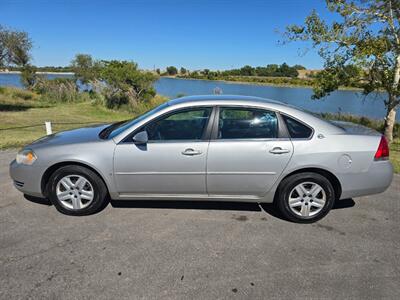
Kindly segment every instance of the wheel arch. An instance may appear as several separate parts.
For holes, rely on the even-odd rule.
[[[58,169],[65,166],[72,166],[70,165],[80,166],[88,169],[95,173],[103,182],[107,190],[108,195],[109,193],[109,187],[107,183],[104,179],[100,172],[93,167],[87,164],[81,162],[75,161],[62,161],[64,162],[59,162],[47,168],[43,175],[41,179],[41,190],[43,195],[47,197],[48,197],[47,192],[47,184],[52,174]]]
[[[335,200],[336,200],[340,199],[342,192],[342,186],[338,178],[331,172],[327,170],[322,168],[312,167],[308,167],[306,168],[302,168],[295,170],[290,173],[286,175],[281,179],[279,184],[275,192],[274,198],[274,202],[277,196],[279,191],[279,187],[283,180],[292,175],[301,173],[310,172],[316,173],[328,179],[331,183],[334,189],[335,195]]]

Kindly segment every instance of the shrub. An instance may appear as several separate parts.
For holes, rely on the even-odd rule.
[[[153,84],[158,77],[152,73],[139,70],[137,64],[133,62],[121,61],[114,60],[109,62],[104,62],[104,67],[101,73],[101,78],[107,85],[102,91],[105,98],[105,105],[109,108],[119,108],[124,105],[130,106],[133,108],[142,102],[148,101],[154,97],[156,93]]]
[[[128,96],[124,93],[120,91],[115,91],[108,87],[103,89],[104,100],[104,104],[107,108],[111,109],[116,108],[121,108],[121,106],[129,104],[129,100]]]
[[[169,99],[163,96],[157,95],[154,97],[146,102],[142,102],[135,106],[132,110],[133,113],[137,115],[140,115],[162,104],[167,101]]]
[[[87,93],[89,96],[91,104],[96,105],[100,105],[105,106],[105,98],[103,94],[95,92],[92,90],[91,90]]]

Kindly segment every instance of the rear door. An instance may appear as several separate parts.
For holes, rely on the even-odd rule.
[[[289,138],[282,136],[279,126],[279,115],[275,112],[259,108],[239,107],[227,107],[219,107],[216,118],[219,120],[213,130],[213,135],[209,146],[207,164],[207,189],[210,196],[217,195],[262,196],[268,192],[286,167],[293,153],[293,147]]]

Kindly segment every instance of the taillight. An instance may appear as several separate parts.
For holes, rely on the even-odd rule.
[[[382,136],[377,150],[374,157],[375,160],[387,160],[389,157],[389,147],[386,138],[383,136]]]

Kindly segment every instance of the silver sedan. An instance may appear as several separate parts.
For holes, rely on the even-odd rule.
[[[133,120],[106,125],[76,129],[46,136],[23,148],[10,166],[10,173],[16,188],[28,195],[49,198],[60,212],[71,215],[88,215],[101,210],[107,203],[108,199],[188,200],[236,201],[275,203],[285,218],[297,222],[312,222],[322,218],[328,213],[336,200],[384,192],[392,181],[393,170],[388,158],[389,152],[386,140],[377,132],[349,123],[334,123],[323,120],[309,113],[276,101],[253,97],[223,95],[186,97],[172,100]]]

